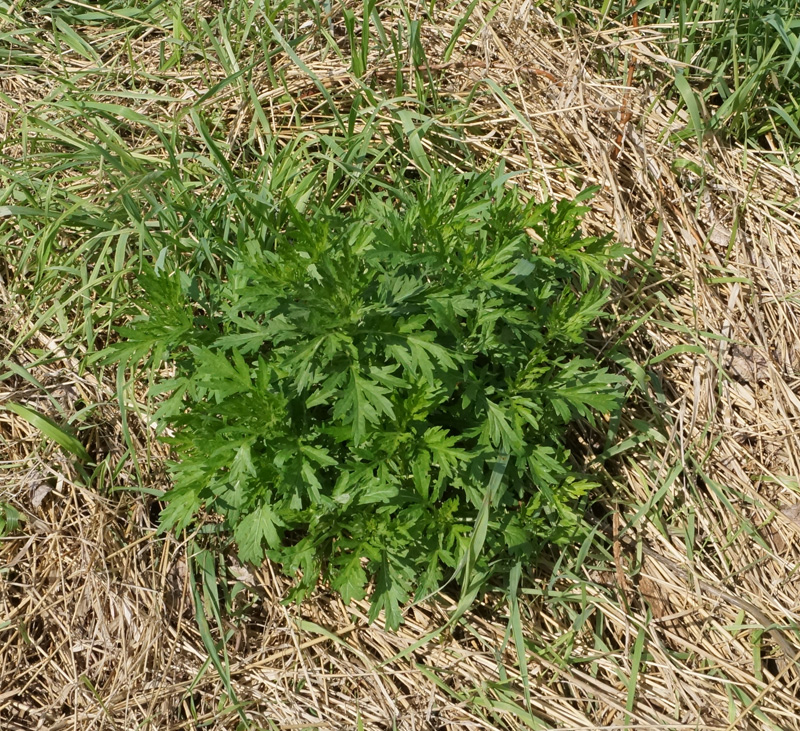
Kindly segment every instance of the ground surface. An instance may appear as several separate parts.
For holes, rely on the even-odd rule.
[[[81,230],[45,222],[35,229],[11,208],[49,199],[99,217],[119,159],[144,162],[165,156],[154,125],[200,139],[188,110],[206,111],[231,157],[265,143],[267,128],[284,141],[322,114],[325,93],[345,98],[354,73],[350,61],[311,41],[270,56],[279,84],[252,45],[246,16],[220,19],[218,5],[198,5],[179,22],[174,2],[141,19],[71,1],[66,8],[82,17],[71,26],[50,11],[58,4],[3,3],[4,68],[0,69],[0,135],[4,134],[2,184],[31,193],[0,201],[3,258],[0,267],[0,403],[13,401],[78,424],[99,472],[81,475],[70,456],[19,415],[0,409],[0,497],[28,518],[0,542],[0,729],[235,729],[241,720],[226,698],[226,680],[256,726],[267,728],[463,729],[538,728],[800,729],[798,601],[800,342],[798,331],[800,177],[780,148],[751,150],[712,135],[677,143],[666,135],[690,124],[665,91],[671,63],[659,57],[658,32],[612,24],[603,33],[557,21],[551,11],[511,0],[495,5],[475,3],[451,54],[448,45],[468,6],[462,3],[426,18],[422,6],[405,19],[392,7],[382,12],[386,28],[413,29],[413,19],[425,20],[417,37],[443,96],[471,99],[472,118],[459,121],[469,147],[481,160],[500,154],[533,196],[570,197],[589,184],[601,186],[586,222],[592,231],[612,230],[650,269],[625,268],[614,299],[640,362],[649,362],[648,397],[662,417],[641,440],[624,443],[609,469],[615,478],[602,502],[616,517],[598,528],[602,546],[532,570],[519,611],[529,653],[521,667],[510,636],[508,606],[486,599],[452,631],[427,637],[446,622],[448,604],[412,607],[398,635],[367,624],[365,606],[346,606],[323,590],[299,606],[280,604],[288,585],[268,564],[253,572],[234,565],[209,567],[206,577],[235,576],[248,587],[234,603],[241,616],[222,620],[226,644],[223,676],[207,659],[181,539],[157,534],[153,496],[124,488],[164,489],[163,452],[146,426],[143,382],[126,387],[122,416],[116,370],[87,367],[83,355],[105,335],[104,324],[113,314],[92,304],[129,279],[131,252],[109,237],[109,251],[75,249]],[[627,67],[598,69],[597,54],[627,47],[654,72],[626,86]],[[332,14],[328,47],[348,48],[342,17]],[[102,114],[129,120],[123,130],[112,129]],[[424,84],[407,65],[408,89]],[[186,54],[180,64],[169,66],[171,48]],[[367,69],[380,73],[382,60],[368,57]],[[250,25],[267,34],[256,13]]]

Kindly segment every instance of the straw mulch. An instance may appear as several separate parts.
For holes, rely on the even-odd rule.
[[[659,55],[642,32],[625,28],[600,37],[563,30],[532,3],[509,0],[488,19],[489,3],[478,3],[450,65],[436,67],[463,6],[439,14],[422,36],[443,90],[464,95],[480,81],[470,144],[486,158],[498,152],[512,169],[533,169],[517,181],[537,196],[570,197],[587,185],[601,185],[586,223],[592,231],[611,230],[652,267],[648,275],[625,269],[613,306],[630,318],[650,313],[637,328],[632,346],[640,360],[675,351],[652,367],[650,394],[663,419],[663,438],[617,456],[615,492],[604,499],[616,516],[600,529],[614,537],[612,560],[579,568],[537,569],[532,583],[552,598],[526,598],[522,607],[524,631],[540,652],[529,654],[530,713],[526,708],[505,604],[479,606],[463,628],[414,645],[446,621],[448,605],[412,607],[398,635],[366,624],[366,605],[346,606],[323,590],[298,606],[280,604],[289,584],[271,567],[229,567],[250,589],[236,600],[244,615],[224,622],[232,687],[251,720],[265,728],[466,729],[538,728],[800,729],[798,603],[800,441],[795,424],[800,413],[799,214],[800,176],[762,155],[713,138],[674,145],[663,134],[686,125],[654,88],[625,86],[626,67],[612,81],[596,73],[593,52],[625,42],[641,68]],[[225,703],[225,685],[211,665],[196,625],[184,543],[155,533],[157,512],[147,495],[85,489],[71,462],[23,420],[0,410],[1,494],[29,518],[13,536],[0,541],[0,727],[3,731],[236,728],[240,719]],[[65,354],[60,360],[31,370],[48,394],[16,377],[0,380],[0,403],[10,398],[52,415],[54,398],[67,413],[98,402],[91,448],[97,456],[125,452],[113,381],[99,384]],[[134,413],[129,425],[148,484],[164,488],[163,452]],[[26,325],[25,303],[14,302],[2,287],[2,358]],[[306,48],[305,64],[333,85],[347,85],[348,70]],[[246,125],[248,113],[233,89],[229,97],[231,142]],[[319,91],[287,58],[286,77],[297,95]],[[29,79],[6,80],[5,93],[23,101],[37,98]],[[143,34],[136,58],[158,53],[159,34]],[[108,489],[133,484],[125,470],[102,478]],[[58,351],[45,331],[25,347]],[[23,366],[35,360],[23,347],[12,355]]]

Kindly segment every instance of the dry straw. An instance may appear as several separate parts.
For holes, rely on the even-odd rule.
[[[488,159],[499,153],[511,169],[529,171],[517,181],[535,196],[571,197],[587,185],[600,185],[586,224],[595,232],[613,230],[652,270],[626,269],[614,305],[627,318],[648,314],[632,338],[641,360],[673,353],[653,366],[664,387],[660,398],[651,390],[667,429],[662,442],[621,454],[613,465],[619,477],[605,504],[615,506],[614,526],[600,528],[614,538],[615,561],[580,567],[580,574],[539,569],[521,608],[524,635],[541,651],[528,655],[530,710],[526,710],[505,604],[478,606],[459,629],[418,642],[446,622],[448,606],[412,607],[398,635],[366,624],[366,606],[346,606],[323,590],[299,606],[280,605],[288,583],[268,564],[255,572],[232,566],[253,589],[244,620],[225,625],[231,685],[256,726],[285,729],[448,729],[539,728],[800,729],[798,706],[798,518],[800,338],[798,334],[798,174],[763,155],[711,138],[674,145],[664,134],[688,124],[655,87],[626,87],[596,71],[593,52],[621,42],[642,66],[669,68],[645,29],[616,29],[613,36],[564,29],[530,1],[476,4],[450,61],[441,60],[466,3],[437,12],[435,23],[423,26],[422,40],[441,89],[464,97],[478,85],[472,108],[479,119],[466,130],[472,150]],[[84,488],[70,461],[21,418],[0,411],[2,495],[29,516],[21,530],[0,542],[0,727],[3,731],[237,728],[238,716],[224,705],[225,685],[207,660],[188,587],[185,543],[156,534],[145,497],[122,492],[104,496]],[[10,399],[53,415],[53,399],[69,414],[89,403],[101,403],[91,449],[98,454],[125,451],[113,380],[100,384],[82,372],[77,359],[62,355],[30,370],[46,391],[15,377],[0,381],[0,403]],[[300,100],[311,120],[322,97],[307,69],[339,92],[354,83],[345,63],[302,45],[295,49],[306,70],[285,55],[275,60],[286,86],[272,91],[265,73],[259,98],[287,139],[296,132],[286,112]],[[4,98],[31,109],[64,74],[87,70],[92,61],[66,51],[60,58],[42,58],[40,78],[3,71],[0,124],[14,123]],[[226,78],[225,68],[184,69],[164,74],[163,100],[137,110],[166,120],[202,95],[201,79]],[[0,350],[4,359],[31,323],[25,302],[14,301],[3,286]],[[162,32],[141,33],[130,49],[116,48],[113,32],[102,41],[107,57],[123,54],[156,75]],[[159,461],[165,454],[133,416],[129,426],[149,485],[164,487]],[[213,102],[225,105],[229,143],[247,130],[251,109],[233,84]],[[41,330],[12,354],[22,367],[35,362],[35,349],[58,353],[58,343]],[[157,149],[144,127],[130,144],[155,155]],[[126,485],[128,474],[107,475],[106,484]]]

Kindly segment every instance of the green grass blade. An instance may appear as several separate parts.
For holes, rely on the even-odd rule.
[[[646,633],[646,626],[640,627],[635,641],[631,658],[631,669],[628,683],[626,705],[626,709],[629,713],[633,713],[636,697],[636,692],[639,681],[639,673],[641,669],[642,658]],[[630,718],[626,718],[625,724],[631,723]]]
[[[472,15],[478,3],[478,0],[472,0],[459,19],[453,31],[449,42],[442,57],[443,64],[449,62],[455,49],[457,43]]]
[[[292,47],[284,38],[269,18],[265,18],[265,23],[283,49],[293,62],[299,68],[313,81],[328,104],[329,108],[333,115],[339,128],[342,132],[346,132],[348,126],[341,116],[336,105],[327,89],[320,79],[316,76],[302,59],[297,54]]]
[[[0,406],[22,418],[40,431],[46,437],[55,442],[65,450],[84,462],[90,462],[90,456],[81,442],[47,417],[34,410],[17,403],[8,401]]]
[[[701,115],[696,96],[684,74],[679,71],[675,76],[674,82],[685,104],[690,116],[693,131],[701,148],[703,144],[704,128]]]
[[[526,710],[531,713],[531,700],[528,663],[526,647],[522,629],[519,601],[519,586],[522,568],[521,563],[517,562],[511,570],[509,577],[509,592],[510,614],[509,622],[512,632],[517,655],[517,661],[523,688]]]
[[[248,720],[242,709],[232,685],[227,654],[225,648],[226,636],[223,629],[217,585],[214,556],[206,550],[199,548],[193,540],[189,547],[189,573],[191,589],[196,611],[195,617],[202,640],[211,661],[224,685],[229,699],[236,709],[242,720],[247,724]],[[220,650],[213,638],[206,614],[206,605],[211,612],[221,633],[221,641],[222,657],[220,657]],[[200,571],[201,577],[199,585],[195,573],[196,569]]]

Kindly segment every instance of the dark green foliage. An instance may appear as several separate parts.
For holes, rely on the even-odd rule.
[[[245,209],[240,221],[221,221],[213,272],[160,271],[144,277],[143,315],[126,330],[117,357],[138,360],[150,350],[176,366],[176,377],[157,386],[158,393],[169,393],[157,416],[174,431],[174,482],[163,517],[164,528],[186,528],[201,509],[221,515],[232,533],[242,559],[258,562],[267,554],[299,579],[299,591],[313,587],[321,574],[348,601],[372,593],[372,619],[384,608],[389,627],[400,624],[400,607],[410,596],[427,596],[467,562],[471,536],[498,460],[508,461],[491,501],[483,549],[471,568],[487,575],[502,572],[548,543],[573,541],[582,528],[577,503],[592,485],[572,468],[565,438],[568,423],[619,407],[619,379],[599,366],[584,341],[606,300],[609,258],[619,254],[606,239],[581,237],[578,227],[582,208],[573,203],[526,205],[501,177],[440,174],[434,180],[363,194],[345,210],[296,197]]]

